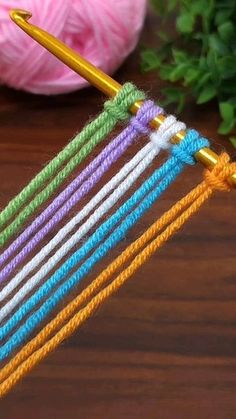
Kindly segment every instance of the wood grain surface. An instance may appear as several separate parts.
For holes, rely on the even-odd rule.
[[[76,333],[55,351],[11,392],[7,397],[0,401],[0,419],[55,419],[77,418],[96,419],[146,418],[151,419],[236,419],[236,235],[235,218],[236,192],[229,193],[217,193],[204,207],[167,245],[153,256],[151,260]],[[2,87],[0,91],[0,202],[2,208],[66,143],[88,120],[100,111],[104,97],[92,87],[72,94],[46,98],[19,92]],[[83,284],[88,283],[123,249],[144,231],[167,208],[201,180],[203,167],[199,164],[185,172],[117,248],[96,267]],[[190,126],[194,126],[213,141],[213,147],[218,151],[226,148],[233,154],[228,141],[216,135],[219,119],[215,105],[197,108],[191,101],[181,117]],[[158,101],[162,85],[156,74],[145,75],[140,73],[139,50],[135,50],[115,76],[120,83],[131,79]],[[157,24],[155,18],[148,16],[141,45],[150,40]],[[102,184],[126,161],[131,157],[139,146],[135,144],[104,178]],[[69,215],[73,215],[87,200],[83,200]],[[93,157],[102,149],[102,145],[96,148]],[[50,235],[45,238],[45,243],[50,239]]]

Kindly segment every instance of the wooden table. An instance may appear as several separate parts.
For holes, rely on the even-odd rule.
[[[0,404],[0,419],[18,418],[51,419],[81,418],[92,419],[154,418],[169,419],[235,419],[236,401],[236,269],[235,222],[236,192],[228,193],[216,193],[213,199],[160,251],[114,296],[71,338],[52,354],[13,390]],[[48,98],[21,93],[5,88],[0,89],[0,195],[2,208],[76,132],[80,130],[89,118],[101,110],[102,94],[92,88],[69,95]],[[127,236],[126,240],[115,249],[94,271],[87,280],[87,284],[115,256],[147,228],[162,212],[194,186],[202,177],[202,165],[186,171],[152,209]],[[219,119],[215,105],[199,108],[191,104],[181,117],[189,126],[193,126],[217,143],[213,145],[218,151],[225,148],[232,152],[228,142],[216,135]],[[155,74],[143,75],[139,69],[139,51],[137,50],[126,62],[115,76],[120,82],[131,79],[140,87],[151,92],[152,96],[158,101],[162,84]],[[142,40],[150,40],[157,21],[148,18]],[[121,164],[134,154],[132,147],[122,160]],[[105,179],[105,181],[120,167],[118,163]]]

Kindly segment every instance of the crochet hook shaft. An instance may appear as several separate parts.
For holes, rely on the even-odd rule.
[[[13,21],[32,38],[35,40],[61,61],[109,97],[114,97],[122,86],[116,81],[82,57],[76,52],[66,45],[47,32],[36,26],[29,23],[28,21],[32,15],[29,11],[15,9],[10,12],[10,16]],[[215,152],[208,148],[204,148],[195,154],[196,159],[209,168],[214,167],[218,160],[218,156]],[[154,118],[151,124],[154,128],[158,128],[162,124],[165,119],[165,115],[161,115],[155,118]],[[177,134],[173,139],[173,143],[177,143],[183,139],[186,133],[182,131]],[[137,102],[131,107],[130,111],[134,114],[136,114],[142,102]],[[229,178],[229,182],[236,186],[236,173]]]

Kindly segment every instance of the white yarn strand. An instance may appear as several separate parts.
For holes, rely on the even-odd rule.
[[[63,227],[46,246],[25,265],[22,269],[3,289],[0,293],[0,301],[4,300],[23,280],[30,272],[34,270],[44,259],[75,227],[79,223],[113,190],[106,200],[91,214],[87,220],[48,260],[21,288],[0,310],[0,323],[22,300],[57,264],[88,232],[99,220],[105,214],[109,211],[140,176],[151,163],[161,150],[170,148],[170,139],[179,132],[186,129],[185,123],[177,121],[175,117],[170,115],[165,120],[158,130],[157,130],[150,135],[150,142],[141,149],[129,162],[125,164],[115,176],[86,204],[84,208]]]

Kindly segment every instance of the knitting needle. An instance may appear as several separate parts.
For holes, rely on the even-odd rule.
[[[61,61],[109,97],[114,97],[121,88],[120,84],[102,71],[94,66],[76,52],[47,32],[36,26],[29,23],[28,21],[32,15],[29,11],[15,9],[10,12],[10,17],[19,27]],[[196,159],[205,165],[206,167],[211,168],[215,166],[218,160],[218,156],[215,152],[208,148],[203,148],[195,154]],[[153,128],[157,128],[162,124],[165,119],[165,115],[159,115],[152,120],[151,124]],[[184,138],[185,132],[181,130],[172,140],[173,143],[178,143]],[[134,103],[130,110],[134,114],[136,114],[142,103],[141,101]],[[236,186],[236,173],[230,177],[229,182],[235,186]]]

